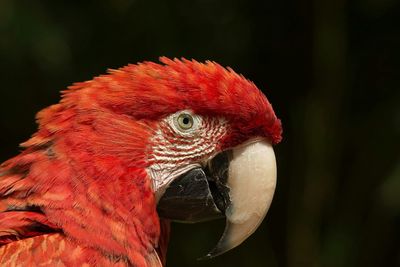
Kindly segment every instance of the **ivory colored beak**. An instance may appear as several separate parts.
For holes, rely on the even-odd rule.
[[[276,176],[277,176],[275,155],[272,146],[266,140],[256,141],[252,140],[237,148],[233,149],[233,157],[229,166],[229,176],[226,184],[229,188],[230,203],[225,212],[226,220],[226,224],[224,232],[216,247],[209,253],[204,258],[211,258],[217,256],[239,245],[251,235],[256,230],[263,220],[270,206],[276,186]]]

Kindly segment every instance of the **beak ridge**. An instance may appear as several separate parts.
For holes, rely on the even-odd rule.
[[[175,179],[166,189],[159,202],[157,208],[159,216],[175,221],[192,223],[215,219],[226,216],[226,224],[224,232],[216,247],[202,259],[215,257],[239,245],[256,230],[263,220],[270,206],[276,186],[276,164],[274,151],[270,143],[263,139],[253,139],[240,146],[220,153],[210,160],[204,170],[198,167],[194,168]]]
[[[256,230],[264,218],[271,204],[276,185],[276,164],[274,152],[271,145],[266,140],[256,141],[253,140],[248,142],[244,145],[234,149],[231,161],[229,167],[229,173],[226,186],[229,188],[230,204],[225,211],[226,221],[226,225],[224,233],[217,245],[205,258],[211,258],[219,255],[239,245]]]

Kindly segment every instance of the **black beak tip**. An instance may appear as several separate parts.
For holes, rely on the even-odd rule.
[[[224,249],[224,245],[223,247],[220,242],[219,244],[218,242],[217,246],[213,249],[206,255],[197,259],[197,260],[201,261],[204,260],[208,260],[216,257],[222,254],[228,250]]]
[[[208,253],[208,254],[199,258],[196,259],[199,261],[203,261],[211,259],[214,257],[212,254]]]
[[[224,254],[225,250],[221,249],[222,248],[218,245],[213,249],[206,255],[202,257],[201,257],[197,259],[201,261],[204,260],[208,260],[216,257],[220,255]]]

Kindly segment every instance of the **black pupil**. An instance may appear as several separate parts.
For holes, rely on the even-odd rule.
[[[184,123],[182,124],[188,125],[190,123],[190,119],[188,117],[184,117],[182,122]]]

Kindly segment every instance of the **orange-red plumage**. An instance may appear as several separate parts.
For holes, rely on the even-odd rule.
[[[101,266],[159,266],[165,259],[166,244],[168,240],[169,223],[165,221],[160,222],[157,215],[155,198],[146,169],[151,163],[151,138],[156,130],[160,119],[179,110],[190,109],[199,114],[210,116],[224,116],[235,126],[220,145],[219,150],[238,144],[251,135],[263,135],[276,144],[281,138],[281,126],[269,103],[255,85],[232,71],[210,62],[203,64],[194,61],[161,59],[164,65],[148,62],[135,65],[130,65],[83,83],[77,83],[64,92],[60,103],[49,107],[38,113],[39,131],[22,145],[25,149],[21,154],[2,164],[0,168],[0,259],[5,265],[48,262],[48,266],[75,266],[83,264]]]

